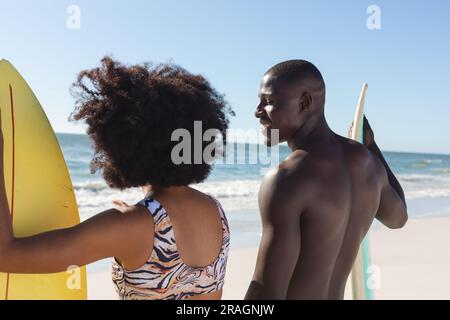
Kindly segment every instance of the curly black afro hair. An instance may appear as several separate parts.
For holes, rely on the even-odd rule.
[[[80,72],[72,87],[72,93],[76,100],[75,108],[69,120],[84,120],[88,126],[87,133],[94,144],[95,155],[91,162],[91,172],[101,171],[105,180],[110,187],[122,189],[147,185],[163,187],[186,185],[203,181],[210,174],[211,164],[203,160],[198,164],[174,164],[171,159],[171,150],[179,141],[171,141],[172,132],[176,129],[183,128],[194,134],[194,121],[202,121],[202,133],[209,129],[217,129],[221,136],[222,141],[226,144],[226,132],[229,122],[228,115],[235,115],[222,95],[215,90],[203,76],[192,74],[180,67],[172,64],[161,64],[154,66],[147,64],[127,66],[106,55],[101,61],[100,67]],[[212,142],[203,142],[203,148]]]

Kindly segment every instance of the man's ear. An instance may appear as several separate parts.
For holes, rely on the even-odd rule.
[[[309,110],[312,104],[312,97],[310,93],[309,92],[305,92],[301,95],[299,105],[299,111],[301,112]]]

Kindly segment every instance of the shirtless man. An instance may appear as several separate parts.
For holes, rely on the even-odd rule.
[[[343,299],[345,286],[360,245],[375,217],[389,228],[401,228],[407,221],[407,209],[403,191],[378,148],[368,121],[364,120],[364,145],[335,134],[329,127],[324,115],[325,95],[325,85],[319,70],[311,63],[301,60],[293,60],[277,64],[266,72],[261,82],[259,95],[260,99],[255,115],[260,121],[267,145],[274,145],[279,141],[271,141],[271,130],[278,129],[280,142],[286,141],[293,153],[263,178],[259,193],[259,205],[263,227],[263,232],[253,278],[245,299]]]

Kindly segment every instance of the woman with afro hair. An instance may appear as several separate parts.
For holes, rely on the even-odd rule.
[[[229,228],[223,209],[216,199],[189,186],[204,181],[210,173],[212,162],[203,158],[199,161],[189,150],[198,150],[194,143],[200,143],[200,152],[213,149],[218,151],[219,141],[226,144],[226,132],[232,112],[224,98],[200,75],[194,75],[174,64],[148,65],[124,65],[107,56],[102,59],[99,67],[80,72],[72,89],[77,105],[70,119],[86,121],[88,134],[94,146],[95,154],[91,164],[92,172],[100,171],[109,187],[121,190],[139,186],[143,192],[143,198],[130,205],[121,201],[114,201],[115,207],[100,213],[74,227],[49,232],[26,238],[14,238],[11,224],[3,225],[0,236],[0,272],[23,273],[49,273],[65,271],[71,265],[81,266],[112,256],[112,279],[120,299],[221,299],[229,247]],[[179,142],[172,135],[178,128],[195,137],[196,124],[201,124],[201,137],[209,129],[216,130],[210,141],[191,141],[192,148],[183,151],[183,161],[173,161],[174,148]],[[1,206],[2,221],[10,221],[7,206]],[[0,149],[3,154],[3,142]],[[211,156],[217,156],[214,150]]]

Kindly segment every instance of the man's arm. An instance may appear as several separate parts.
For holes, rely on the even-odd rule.
[[[263,232],[253,279],[245,297],[246,300],[263,299],[286,299],[290,281],[299,257],[301,248],[300,219],[300,215],[302,208],[302,202],[293,183],[294,179],[287,177],[283,170],[279,169],[277,171],[269,173],[263,180],[259,194],[259,204],[263,227]]]
[[[378,158],[383,165],[385,170],[385,174],[383,178],[383,185],[381,193],[379,208],[376,217],[378,220],[390,228],[400,228],[404,226],[408,219],[406,202],[403,190],[399,182],[390,168],[381,151],[375,141],[373,132],[367,119],[364,116],[364,143],[369,150]]]
[[[408,219],[407,208],[403,190],[400,184],[390,169],[381,152],[375,143],[370,149],[378,158],[383,164],[384,166],[383,184],[381,192],[379,207],[376,216],[378,220],[388,227],[394,229],[403,227],[406,223]]]

